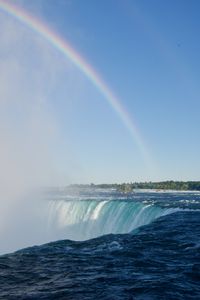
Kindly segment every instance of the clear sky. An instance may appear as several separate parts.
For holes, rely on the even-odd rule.
[[[40,164],[45,176],[47,170],[51,182],[62,184],[75,182],[82,183],[122,182],[154,180],[200,180],[200,140],[199,136],[200,126],[200,37],[199,33],[200,23],[200,1],[196,0],[100,0],[17,0],[9,2],[20,5],[31,14],[45,23],[71,44],[101,76],[109,87],[120,100],[123,107],[129,114],[138,131],[152,164],[147,164],[136,142],[124,125],[122,121],[95,86],[68,60],[46,41],[17,21],[0,11],[0,16],[2,41],[0,47],[1,76],[4,84],[0,91],[1,99],[12,104],[4,104],[4,124],[11,136],[12,143],[18,144],[18,153],[26,153],[12,159],[20,161],[33,161],[32,165],[27,164],[35,173],[35,178],[42,170],[35,165]],[[19,145],[23,145],[23,151]],[[10,139],[7,144],[11,145]]]

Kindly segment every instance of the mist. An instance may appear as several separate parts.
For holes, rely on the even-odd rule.
[[[1,39],[0,52],[0,166],[0,253],[4,253],[16,250],[20,248],[44,242],[49,240],[47,227],[48,211],[48,205],[42,201],[36,192],[39,188],[59,184],[68,184],[70,180],[70,166],[65,174],[59,168],[57,162],[58,148],[62,148],[66,156],[71,157],[72,150],[68,150],[62,135],[58,119],[54,113],[54,107],[50,97],[63,73],[67,68],[66,87],[68,83],[72,92],[73,86],[70,78],[73,78],[74,69],[55,52],[48,43],[16,21],[1,14],[0,23],[0,35]],[[67,96],[70,97],[70,90]]]

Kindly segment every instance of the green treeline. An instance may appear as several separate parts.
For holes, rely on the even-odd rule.
[[[187,191],[200,190],[200,181],[189,181],[185,182],[181,181],[165,181],[161,182],[148,182],[132,183],[128,183],[122,184],[119,186],[119,190],[127,192],[128,191],[130,191],[134,189],[147,189],[166,190],[180,190]]]
[[[79,184],[72,185],[75,187],[87,187],[102,188],[106,189],[107,188],[112,188],[125,192],[130,192],[136,189],[145,189],[166,190],[176,190],[189,191],[200,190],[200,181],[176,181],[170,180],[172,181],[152,182],[136,182],[132,183],[112,184],[103,184],[77,185]]]

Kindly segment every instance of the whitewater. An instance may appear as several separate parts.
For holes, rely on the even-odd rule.
[[[26,246],[30,247],[0,256],[0,299],[157,299],[198,299],[200,295],[199,281],[200,277],[200,229],[199,225],[200,215],[200,193],[143,191],[136,191],[132,193],[125,194],[112,189],[100,189],[92,188],[80,188],[75,190],[71,188],[56,188],[43,191],[41,199],[42,204],[36,213],[41,216],[37,219],[36,234],[40,228],[43,233],[40,240],[35,236]]]
[[[154,205],[153,203],[145,203],[142,201],[133,201],[125,196],[124,198],[120,195],[113,197],[106,195],[100,196],[99,194],[97,198],[85,199],[88,197],[83,197],[78,200],[74,199],[65,199],[58,201],[51,201],[50,206],[50,216],[49,227],[56,228],[64,234],[68,239],[77,240],[85,240],[112,233],[115,234],[121,234],[128,233],[141,226],[149,223],[156,218],[178,211],[178,208],[166,208]]]

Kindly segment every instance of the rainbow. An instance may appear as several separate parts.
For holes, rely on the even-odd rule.
[[[97,72],[88,63],[67,41],[63,39],[55,32],[51,29],[44,23],[37,19],[31,15],[21,7],[15,5],[7,2],[3,0],[0,0],[0,10],[9,15],[13,17],[35,32],[41,36],[73,63],[93,84],[97,89],[104,97],[114,110],[117,114],[133,138],[135,143],[139,149],[142,155],[144,160],[147,165],[150,165],[150,158],[145,145],[137,127],[130,117],[128,113],[122,105],[119,100],[110,89],[103,80]]]

